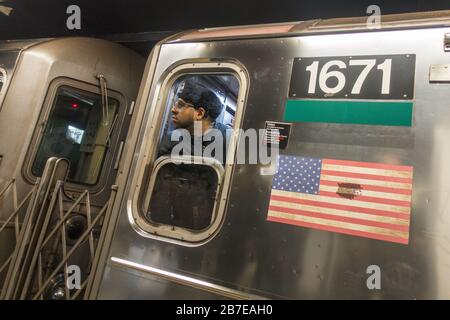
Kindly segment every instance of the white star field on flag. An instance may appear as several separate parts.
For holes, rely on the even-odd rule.
[[[278,161],[278,171],[273,180],[273,189],[311,194],[318,194],[319,188],[322,160],[314,158],[299,157],[286,155],[280,155]]]

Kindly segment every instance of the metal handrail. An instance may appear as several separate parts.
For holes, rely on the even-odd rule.
[[[37,182],[25,196],[19,204],[17,198],[18,200],[16,181],[14,178],[8,181],[5,186],[0,192],[0,202],[5,200],[7,194],[8,196],[8,191],[12,189],[12,199],[13,205],[12,212],[6,218],[6,220],[0,221],[0,235],[5,230],[13,223],[15,231],[15,236],[14,240],[16,245],[18,240],[22,225],[19,218],[19,214],[24,207],[27,202],[29,207],[30,203],[30,200],[36,192],[37,188]],[[8,268],[13,258],[15,250],[13,250],[0,267],[0,276]],[[3,285],[0,285],[0,297],[3,290]]]
[[[92,230],[97,222],[102,218],[106,211],[107,205],[105,205],[97,216],[92,222],[91,226],[88,226],[87,230],[83,234],[67,254],[66,254],[58,265],[39,289],[37,293],[31,298],[34,300],[40,297],[54,276],[60,272],[63,266],[65,266],[67,262],[70,258],[80,246],[83,242],[87,240],[87,238],[92,236]],[[83,289],[87,284],[90,279],[90,274],[80,287],[79,291]],[[92,256],[96,252],[90,252]],[[65,270],[68,267],[66,266]],[[70,300],[70,295],[69,298]]]
[[[94,218],[92,216],[89,192],[85,189],[66,211],[63,207],[64,195],[64,184],[59,180],[55,188],[47,213],[46,221],[49,221],[50,215],[58,219],[55,225],[50,229],[42,230],[41,238],[42,240],[34,252],[28,275],[20,297],[22,299],[44,299],[44,293],[51,283],[52,279],[59,273],[63,272],[65,283],[67,284],[68,279],[67,274],[68,261],[87,240],[89,244],[89,257],[91,266],[97,249],[94,238],[93,231],[96,226],[101,226],[101,222],[105,215],[109,205],[109,201],[101,208]],[[86,208],[87,225],[86,229],[73,246],[67,251],[66,227],[65,223],[71,215],[76,207],[84,201]],[[45,263],[42,262],[45,248],[50,244],[52,239],[58,238],[58,233],[60,233],[58,243],[61,247],[62,255],[57,266],[53,270],[49,275],[45,274]],[[88,271],[88,275],[72,295],[66,284],[65,288],[65,299],[77,299],[85,289],[91,279],[91,275]],[[38,285],[33,288],[33,284]]]
[[[115,192],[111,192],[110,199],[102,206],[92,206],[89,191],[85,190],[80,192],[76,198],[68,197],[64,189],[68,168],[68,160],[52,158],[48,160],[42,178],[38,178],[35,184],[22,201],[18,204],[15,179],[11,179],[0,192],[0,199],[13,188],[13,211],[0,226],[1,233],[12,221],[16,221],[16,244],[12,253],[0,267],[0,272],[8,271],[1,293],[0,297],[7,299],[45,299],[47,291],[56,275],[62,279],[58,274],[64,273],[65,287],[58,285],[65,299],[75,299],[84,298],[83,292],[90,286],[93,279],[91,271],[95,258],[98,253],[98,245],[97,230],[101,231],[100,236],[106,231],[103,223],[107,218],[111,204],[115,196]],[[85,275],[80,282],[80,287],[73,289],[68,289],[68,265],[79,249],[89,251],[85,256],[87,260],[82,260]],[[82,214],[86,220],[84,231],[75,243],[68,243],[66,222],[75,214]],[[23,217],[23,224],[19,225],[19,214],[28,201],[27,210]]]

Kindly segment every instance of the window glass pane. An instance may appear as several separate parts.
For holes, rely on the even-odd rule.
[[[108,147],[108,141],[114,124],[118,109],[118,101],[109,97],[108,109],[103,111],[101,95],[64,86],[58,89],[51,113],[49,118],[32,167],[32,173],[36,176],[41,176],[47,159],[52,156],[64,158],[70,160],[70,167],[68,179],[71,182],[92,185],[96,185]]]
[[[6,75],[3,70],[0,70],[0,94],[1,92],[6,80]]]
[[[227,74],[200,74],[192,75],[183,75],[177,79],[172,87],[167,100],[166,111],[164,119],[164,125],[158,150],[158,156],[166,155],[170,155],[174,148],[179,142],[181,138],[173,138],[177,136],[176,132],[184,129],[189,131],[191,137],[190,142],[192,147],[184,152],[177,153],[177,155],[193,155],[216,158],[220,162],[224,164],[226,160],[226,149],[230,134],[233,127],[239,88],[239,82],[235,76]],[[200,140],[201,148],[204,151],[207,146],[214,142],[217,135],[221,135],[223,140],[223,150],[215,150],[211,153],[195,154],[194,144],[196,139]],[[194,128],[196,122],[200,130],[200,134],[194,134]],[[208,151],[215,148],[207,148]]]
[[[239,87],[239,81],[234,75],[222,73],[210,74],[188,74],[177,78],[170,89],[166,102],[164,118],[156,157],[165,162],[154,174],[152,192],[146,219],[156,227],[160,225],[181,227],[189,230],[198,231],[206,229],[214,222],[215,216],[214,208],[218,191],[218,187],[222,178],[223,166],[226,161],[227,145],[234,125]],[[192,156],[200,157],[209,160],[202,163],[188,161],[181,164],[175,160],[172,156],[188,159]]]
[[[205,165],[193,165],[169,163],[162,166],[157,174],[148,217],[153,222],[196,230],[200,230],[208,227],[211,223],[218,182],[218,175],[213,168]]]

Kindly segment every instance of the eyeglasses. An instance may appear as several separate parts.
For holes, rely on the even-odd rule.
[[[174,103],[174,107],[178,109],[182,109],[187,107],[191,107],[195,108],[195,106],[191,104],[187,103],[180,99],[179,99]]]

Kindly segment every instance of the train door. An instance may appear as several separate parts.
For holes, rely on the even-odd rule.
[[[142,142],[139,153],[140,165],[130,183],[142,186],[131,193],[125,193],[124,197],[133,197],[133,209],[127,213],[134,229],[144,236],[149,245],[155,241],[164,243],[169,247],[174,245],[182,250],[201,252],[204,244],[209,242],[219,231],[223,223],[231,175],[234,167],[229,159],[234,159],[238,140],[234,130],[239,129],[242,124],[245,97],[248,90],[248,78],[245,70],[238,62],[226,60],[215,62],[196,59],[179,63],[169,66],[160,79],[160,89],[149,103],[156,105],[148,119],[152,124],[146,128],[149,139]],[[197,128],[202,132],[200,141],[196,140],[199,136],[182,124],[187,114],[194,114],[201,106],[206,112],[207,123],[196,122]],[[130,249],[138,255],[144,254],[150,265],[158,265],[168,249],[153,247],[157,250],[151,253],[146,250]],[[125,286],[130,297],[139,297],[140,292],[133,292],[132,286]],[[156,290],[146,298],[159,298]],[[204,268],[211,268],[205,260]],[[111,285],[119,285],[112,280]],[[126,218],[121,214],[120,219]],[[217,103],[216,107],[210,106]]]
[[[51,41],[34,47],[23,53],[20,75],[32,76],[27,70],[36,64],[34,58],[49,55],[47,73],[39,74],[34,96],[23,96],[33,102],[42,95],[42,100],[35,104],[30,104],[29,113],[21,115],[12,105],[14,94],[23,89],[23,78],[18,79],[9,106],[10,113],[24,124],[30,125],[28,140],[16,142],[24,144],[23,155],[10,154],[10,158],[16,157],[20,159],[7,191],[14,196],[16,181],[22,186],[27,186],[25,195],[7,216],[8,222],[19,224],[15,236],[17,240],[13,251],[5,261],[2,269],[5,279],[2,292],[2,299],[78,299],[83,298],[90,274],[109,203],[114,197],[114,183],[134,108],[134,101],[143,67],[142,58],[122,47],[105,41],[81,38]],[[75,54],[69,50],[67,41],[75,47],[86,48],[81,53]],[[71,272],[76,273],[76,280],[71,288],[66,285]]]

